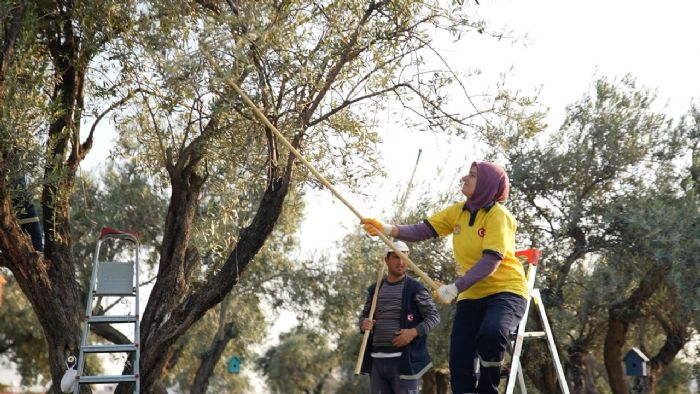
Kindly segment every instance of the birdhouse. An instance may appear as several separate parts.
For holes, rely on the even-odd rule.
[[[2,293],[3,287],[7,282],[3,275],[0,275],[0,306],[2,306]]]
[[[626,353],[623,360],[625,364],[627,376],[648,376],[648,368],[649,358],[645,355],[638,349],[634,347]]]
[[[239,373],[240,371],[240,366],[241,362],[240,358],[234,355],[228,360],[227,367],[229,373]]]

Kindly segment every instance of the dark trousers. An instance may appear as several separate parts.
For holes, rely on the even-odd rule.
[[[454,394],[472,393],[487,394],[497,394],[500,381],[500,371],[506,349],[509,333],[515,331],[525,312],[526,300],[521,296],[511,293],[504,292],[495,294],[476,300],[462,300],[457,303],[452,329],[450,348],[450,360],[451,386]],[[476,379],[474,364],[477,356],[481,362],[478,386]]]
[[[18,216],[18,220],[22,223],[21,226],[24,231],[29,234],[34,248],[37,251],[43,252],[44,250],[42,228],[38,216],[32,203],[26,203],[23,210]]]
[[[371,394],[418,394],[420,379],[412,380],[408,380],[400,379],[400,357],[394,357],[392,358],[372,358],[372,370],[370,376]]]

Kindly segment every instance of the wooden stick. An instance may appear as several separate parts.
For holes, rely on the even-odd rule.
[[[376,308],[380,286],[382,281],[385,267],[384,261],[380,261],[378,269],[377,278],[375,289],[371,303],[371,307],[367,318],[371,320],[373,319]],[[415,174],[422,150],[423,149],[419,149],[417,159],[412,173],[398,210],[395,215],[394,222],[399,222],[404,210],[407,199],[410,192]],[[364,332],[354,371],[355,375],[360,375],[362,364],[369,336],[371,330],[369,330]]]
[[[301,163],[303,163],[318,180],[331,191],[331,193],[352,211],[361,221],[365,218],[344,198],[340,194],[301,154],[267,118],[238,85],[230,79],[226,79],[227,84],[240,96],[243,101],[253,112],[258,119],[276,135],[279,139]],[[407,262],[410,268],[427,284],[434,290],[440,287],[412,262],[409,257],[402,252],[398,250],[391,240],[383,233],[379,233],[378,236],[391,250]],[[219,67],[212,62],[211,63],[217,71],[221,71]]]
[[[371,305],[370,311],[368,317],[371,321],[376,310],[377,303],[379,290],[383,278],[385,262],[381,259],[377,272],[377,279],[375,289],[372,300]],[[361,369],[368,340],[371,330],[368,330],[363,333],[363,337],[358,355],[356,362],[354,374],[358,376],[361,372]]]

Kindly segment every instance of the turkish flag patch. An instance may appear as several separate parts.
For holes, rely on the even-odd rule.
[[[414,320],[414,315],[412,313],[408,313],[407,318],[408,321],[413,322]]]
[[[478,231],[478,236],[479,236],[483,238],[485,235],[485,229],[483,228],[479,228]]]

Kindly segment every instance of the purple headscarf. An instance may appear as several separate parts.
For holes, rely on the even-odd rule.
[[[509,182],[508,175],[502,167],[496,164],[488,162],[473,162],[471,166],[477,166],[477,181],[475,190],[472,196],[468,198],[467,207],[471,212],[475,211],[494,202],[502,202],[507,199],[509,192]]]

